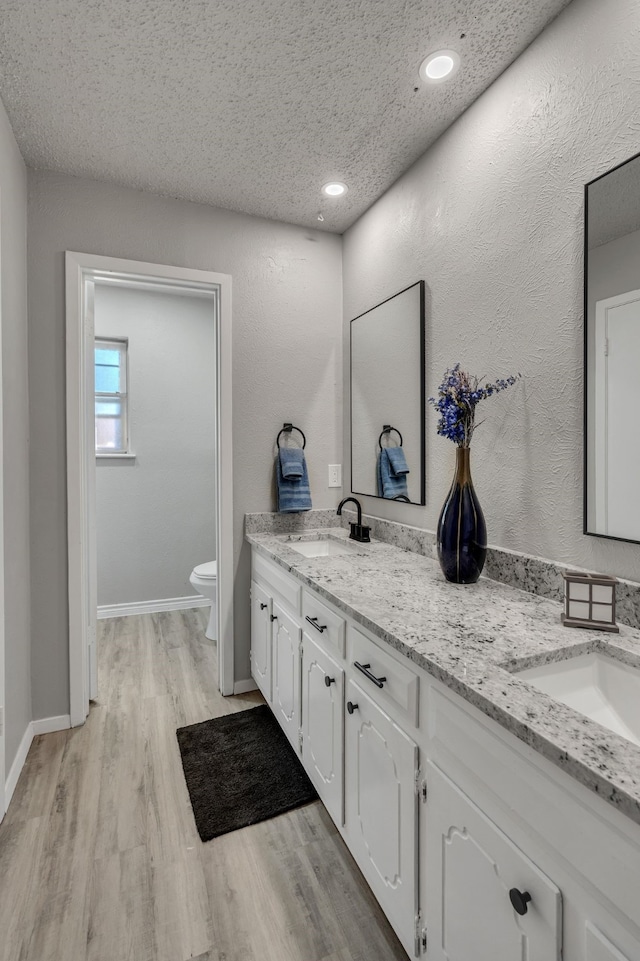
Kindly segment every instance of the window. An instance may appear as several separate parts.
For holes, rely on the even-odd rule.
[[[129,445],[127,418],[127,351],[128,345],[126,340],[106,339],[95,339],[95,446],[97,454],[127,454]]]

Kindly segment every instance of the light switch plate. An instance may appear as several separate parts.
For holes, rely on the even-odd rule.
[[[339,463],[338,465],[328,465],[328,487],[342,487],[342,467]]]

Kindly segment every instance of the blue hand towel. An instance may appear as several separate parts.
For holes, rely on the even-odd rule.
[[[291,513],[307,511],[312,509],[308,473],[305,456],[301,449],[297,449],[303,473],[299,476],[285,476],[282,454],[286,451],[283,447],[279,452],[276,462],[277,508],[280,513]],[[294,449],[286,449],[288,454]]]
[[[279,448],[279,456],[282,474],[285,479],[296,478],[302,478],[304,471],[304,454],[302,448],[283,448]]]
[[[378,461],[378,493],[380,497],[391,499],[400,494],[408,495],[407,481],[406,476],[409,472],[404,455],[401,448],[384,448],[379,452]],[[400,451],[401,459],[395,459],[398,465],[399,473],[394,471],[390,455],[391,451]]]
[[[390,447],[386,448],[387,454],[393,474],[397,477],[410,473],[402,447],[397,447]]]

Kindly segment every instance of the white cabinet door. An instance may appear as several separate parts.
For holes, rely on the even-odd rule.
[[[562,924],[561,919],[562,905],[560,891],[466,796],[437,766],[429,761],[427,768],[426,843],[425,847],[427,863],[423,865],[425,918],[428,935],[428,956],[433,961],[558,961],[561,957]],[[510,900],[512,891],[516,903],[525,913],[520,915]]]
[[[302,754],[304,766],[325,805],[335,822],[340,825],[344,824],[343,795],[344,706],[344,670],[305,632],[303,636],[302,673],[302,725],[303,739]]]
[[[347,714],[345,718],[345,799],[347,840],[352,853],[405,948],[412,956],[415,952],[415,932],[417,905],[417,876],[418,858],[416,776],[418,764],[418,747],[356,683],[349,681],[347,688]],[[478,961],[472,955],[464,961]]]
[[[299,625],[274,601],[272,605],[272,708],[276,717],[296,751],[300,750],[299,740],[300,722],[300,637],[301,633]]]
[[[259,586],[252,581],[251,590],[251,664],[253,677],[265,698],[270,704],[272,699],[271,684],[271,628],[272,598]]]
[[[586,946],[587,950],[586,961],[628,961],[628,959],[599,931],[589,922],[586,923]]]

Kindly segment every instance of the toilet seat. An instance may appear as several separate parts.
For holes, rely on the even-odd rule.
[[[204,579],[209,578],[213,579],[217,577],[217,561],[210,561],[194,567],[193,574]]]

